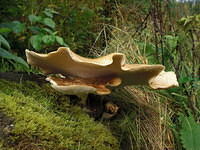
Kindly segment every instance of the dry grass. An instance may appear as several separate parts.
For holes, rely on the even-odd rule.
[[[170,99],[162,95],[157,91],[151,90],[145,87],[124,87],[126,88],[118,89],[112,93],[111,98],[117,100],[120,106],[124,116],[124,120],[122,120],[120,128],[127,128],[127,134],[125,139],[122,136],[122,140],[127,140],[125,143],[129,146],[123,146],[124,141],[120,142],[123,149],[134,150],[164,150],[162,149],[170,150],[174,149],[174,138],[171,131],[170,127],[171,117],[174,113],[170,108]],[[104,39],[106,44],[106,45],[103,51],[99,49],[93,47],[89,53],[98,56],[104,55],[113,52],[119,52],[124,53],[127,57],[127,63],[149,63],[144,53],[142,53],[137,44],[137,39],[132,38],[132,31],[131,33],[127,27],[122,28],[124,29],[108,25],[105,25],[99,35],[96,41]],[[137,114],[135,118],[129,116],[130,112]],[[107,40],[107,34],[111,35],[110,40]],[[148,37],[144,38],[147,40]]]

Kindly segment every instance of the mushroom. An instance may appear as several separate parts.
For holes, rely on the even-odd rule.
[[[69,95],[74,95],[78,96],[81,100],[81,104],[85,104],[86,99],[88,94],[91,93],[99,95],[106,95],[111,93],[110,89],[109,89],[105,86],[118,86],[121,82],[122,81],[118,78],[110,78],[106,77],[101,79],[96,80],[94,79],[84,79],[75,77],[67,76],[63,78],[63,75],[57,77],[55,76],[50,76],[45,79],[50,82],[52,87],[56,90],[62,93]]]
[[[115,116],[116,116],[117,113],[119,109],[119,107],[115,104],[109,101],[109,103],[108,101],[105,105],[105,113],[104,111],[101,118],[104,119],[110,119]]]
[[[50,76],[46,78],[51,84],[52,87],[58,91],[65,93],[65,94],[76,95],[80,97],[85,97],[81,99],[85,99],[89,93],[101,95],[105,95],[111,93],[110,87],[132,85],[148,85],[154,89],[164,89],[179,86],[174,72],[164,72],[165,67],[162,65],[133,64],[125,64],[125,55],[121,53],[112,53],[108,55],[101,57],[93,59],[80,56],[71,51],[69,48],[64,47],[60,47],[57,51],[51,52],[47,54],[40,54],[32,51],[26,50],[27,62],[32,65],[40,68],[43,73],[47,75],[54,74],[60,74],[63,76],[61,77]]]

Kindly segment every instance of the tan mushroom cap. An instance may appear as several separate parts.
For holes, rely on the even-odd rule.
[[[107,76],[112,75],[117,72],[118,72],[122,65],[124,65],[125,61],[125,57],[123,54],[119,53],[113,53],[109,55],[94,59],[86,58],[80,56],[74,53],[68,48],[64,47],[60,47],[57,51],[51,52],[47,54],[40,54],[32,51],[26,50],[27,62],[32,65],[40,68],[43,73],[48,74],[57,74],[59,73],[68,76],[68,75],[75,76],[82,78],[94,78],[102,76]]]
[[[110,90],[105,86],[117,86],[121,84],[121,86],[132,85],[142,85],[146,84],[155,89],[163,89],[171,87],[178,86],[178,82],[174,73],[164,72],[165,67],[162,65],[157,65],[135,64],[125,64],[125,58],[124,54],[118,53],[113,53],[106,56],[101,57],[93,59],[82,57],[74,53],[68,48],[64,47],[60,47],[57,51],[51,52],[47,54],[40,54],[32,51],[26,50],[27,62],[32,65],[40,68],[43,73],[48,74],[61,74],[67,77],[71,77],[82,81],[78,82],[67,78],[60,83],[60,79],[53,77],[48,78],[54,88],[68,92],[72,91],[75,87],[79,92],[82,91],[90,93],[103,94],[109,94]]]
[[[161,72],[156,76],[149,80],[149,84],[151,88],[152,87],[154,89],[164,89],[174,87],[180,86],[179,85],[176,78],[176,74],[173,72],[167,72],[163,71]]]
[[[101,95],[106,95],[111,93],[110,89],[106,88],[106,86],[117,86],[121,84],[121,80],[118,78],[104,78],[100,80],[91,79],[89,80],[77,78],[71,77],[60,77],[50,76],[45,79],[50,82],[52,87],[58,91],[69,95],[80,95],[87,94],[91,93]]]

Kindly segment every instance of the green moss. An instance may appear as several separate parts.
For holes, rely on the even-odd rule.
[[[60,150],[64,149],[73,150],[92,150],[115,150],[119,149],[117,140],[112,135],[108,129],[101,124],[94,121],[78,107],[71,106],[66,99],[65,104],[66,102],[65,108],[56,104],[57,94],[51,91],[44,90],[49,88],[42,88],[30,82],[19,84],[14,83],[0,80],[0,112],[4,113],[9,117],[14,118],[13,126],[10,134],[6,135],[6,139],[1,137],[0,143],[0,147],[7,147],[17,149],[47,149]]]

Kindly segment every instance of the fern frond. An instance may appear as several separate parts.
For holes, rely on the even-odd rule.
[[[200,124],[199,124],[195,121],[193,116],[191,115],[188,117],[187,117],[182,114],[180,117],[182,128],[180,131],[180,135],[181,141],[183,145],[183,147],[187,150],[200,150]]]

